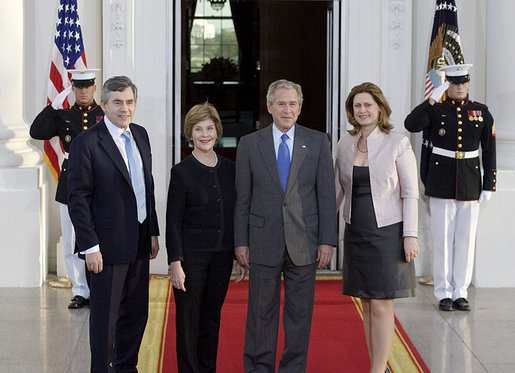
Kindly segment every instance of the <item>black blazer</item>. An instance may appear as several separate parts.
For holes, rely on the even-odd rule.
[[[169,263],[178,260],[184,260],[183,252],[188,251],[220,252],[218,251],[234,250],[234,238],[233,223],[234,219],[235,191],[234,183],[235,175],[235,167],[234,162],[218,155],[218,164],[214,167],[208,167],[199,162],[194,156],[189,156],[172,168],[168,196],[166,219],[166,243]]]
[[[98,244],[105,264],[127,264],[135,261],[138,251],[139,229],[136,200],[127,167],[103,120],[78,136],[73,142],[70,150],[68,183],[69,191],[68,208],[75,230],[80,250],[86,250]],[[150,143],[146,129],[131,122],[130,129],[139,149],[143,161],[146,192],[147,220],[151,237],[159,235],[159,231],[155,207],[154,184],[151,172],[152,168]],[[145,247],[139,249],[151,251],[151,239],[145,240]]]

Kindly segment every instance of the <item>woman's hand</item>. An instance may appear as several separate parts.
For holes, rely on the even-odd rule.
[[[180,261],[175,261],[170,263],[171,281],[173,287],[178,289],[181,290],[186,291],[184,284],[185,280],[185,274],[182,268],[181,263]]]
[[[416,237],[410,237],[405,237],[403,238],[404,242],[404,247],[406,262],[409,263],[418,255],[419,251],[418,245]]]

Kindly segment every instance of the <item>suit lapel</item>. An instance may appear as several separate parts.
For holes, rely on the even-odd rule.
[[[297,124],[296,123],[292,159],[291,164],[286,191],[288,193],[297,177],[308,150],[308,146],[306,143],[306,138],[304,128]]]
[[[103,120],[98,123],[99,127],[99,140],[100,144],[104,149],[109,157],[120,171],[128,183],[132,187],[129,173],[126,165],[121,154],[106,126]]]
[[[272,130],[272,124],[264,130],[260,132],[261,140],[258,145],[265,164],[270,174],[272,179],[281,192],[284,193],[281,183],[278,169],[273,137]]]

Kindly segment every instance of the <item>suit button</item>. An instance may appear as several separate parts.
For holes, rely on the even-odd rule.
[[[463,116],[460,114],[458,114],[457,117],[460,118]]]
[[[457,110],[459,113],[461,110],[461,108],[458,107]],[[455,104],[454,100],[453,103],[454,104]]]
[[[83,122],[86,123],[89,121],[86,119],[84,119]]]
[[[439,162],[435,162],[435,165],[439,165]]]
[[[458,120],[458,125],[461,125],[462,123],[461,119],[459,122]]]
[[[464,130],[462,128],[458,128],[458,132],[462,133],[461,132]]]
[[[88,113],[83,113],[83,116],[86,117],[88,116]]]
[[[461,149],[463,145],[462,144],[458,144],[458,148],[460,148]]]
[[[462,140],[462,136],[458,136],[458,140],[462,141],[460,140]]]

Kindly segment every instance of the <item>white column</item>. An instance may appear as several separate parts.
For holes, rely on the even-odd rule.
[[[45,189],[42,185],[42,166],[37,164],[40,159],[39,153],[29,146],[28,126],[22,119],[23,92],[24,30],[24,2],[12,1],[4,4],[0,13],[0,49],[2,53],[2,67],[0,74],[0,154],[0,236],[0,287],[26,287],[41,286],[47,274],[47,252],[45,242],[46,229],[43,223],[45,211],[44,204]]]
[[[486,34],[486,90],[487,104],[495,119],[497,148],[497,166],[499,170],[515,170],[515,127],[513,123],[513,106],[515,102],[515,76],[513,72],[513,62],[515,58],[515,49],[510,38],[515,32],[515,24],[512,17],[515,12],[515,2],[508,0],[487,1],[486,10],[486,21],[487,25]]]
[[[149,6],[150,2],[130,0],[104,0],[103,5],[103,68],[104,80],[116,75],[128,75],[138,88],[138,105],[135,114],[134,122],[144,126],[149,134],[153,156],[153,172],[155,187],[156,206],[160,228],[160,251],[157,258],[151,261],[150,273],[167,273],[168,269],[164,239],[165,234],[165,215],[168,181],[168,172],[171,167],[172,154],[171,145],[168,141],[173,135],[173,124],[171,118],[167,116],[167,109],[171,104],[173,86],[167,86],[167,78],[172,72],[171,58],[174,46],[173,23],[173,10],[179,11],[181,5],[179,1],[154,2]]]
[[[512,228],[515,223],[513,215],[515,208],[515,129],[512,112],[515,101],[515,77],[512,73],[512,63],[515,58],[515,51],[512,45],[511,37],[515,34],[515,24],[511,16],[515,13],[515,2],[507,0],[486,1],[486,103],[495,119],[497,154],[497,190],[490,201],[481,206],[477,240],[476,270],[473,282],[475,286],[488,287],[515,287],[515,282],[512,265],[515,261],[515,252],[512,247],[515,240],[515,232]]]

